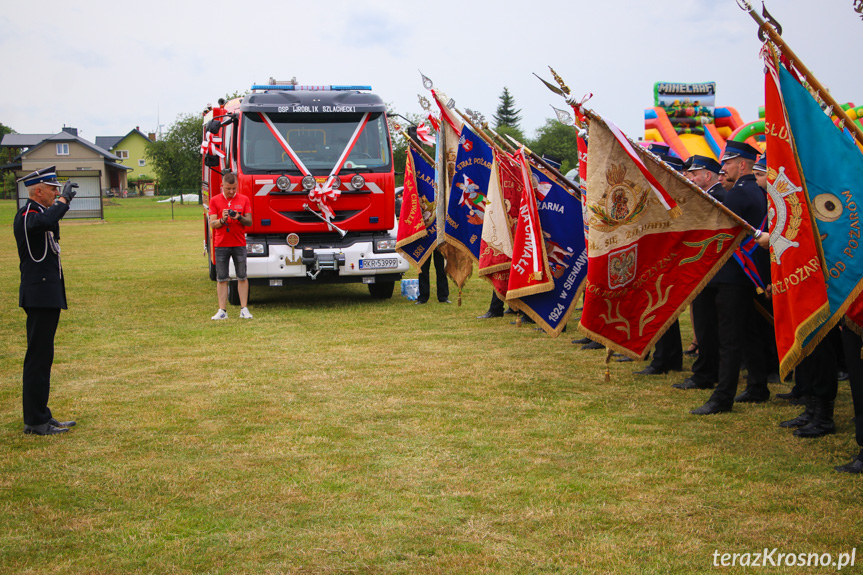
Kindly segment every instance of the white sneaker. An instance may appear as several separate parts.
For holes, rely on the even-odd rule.
[[[243,307],[240,312],[239,317],[243,319],[251,319],[254,317],[253,316],[249,311],[247,307]]]
[[[215,320],[223,320],[228,318],[228,316],[225,310],[221,309],[219,309],[217,313],[210,319]]]

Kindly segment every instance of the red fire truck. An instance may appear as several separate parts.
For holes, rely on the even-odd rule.
[[[215,281],[213,237],[206,220],[210,196],[220,193],[222,172],[232,169],[238,176],[238,192],[249,197],[252,204],[252,225],[247,231],[249,285],[285,286],[313,282],[332,283],[361,282],[367,284],[372,298],[391,298],[395,283],[408,269],[408,263],[395,252],[397,217],[395,210],[394,170],[385,103],[366,86],[300,86],[293,83],[280,83],[271,79],[268,85],[252,85],[251,93],[207,109],[203,118],[203,199],[210,278]],[[236,281],[230,281],[229,300],[238,305]]]

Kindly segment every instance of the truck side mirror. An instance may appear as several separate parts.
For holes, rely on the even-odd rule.
[[[218,134],[221,128],[221,122],[216,119],[209,121],[207,125],[207,129],[210,133],[214,134]]]
[[[213,154],[206,154],[204,160],[204,165],[208,167],[220,167],[220,158]]]

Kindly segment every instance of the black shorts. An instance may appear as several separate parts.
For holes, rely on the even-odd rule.
[[[229,260],[233,258],[236,274],[238,280],[247,280],[247,250],[246,246],[236,246],[234,247],[215,247],[216,272],[217,282],[224,282],[229,281]]]

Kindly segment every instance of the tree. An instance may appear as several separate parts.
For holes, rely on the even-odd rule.
[[[544,125],[536,130],[536,137],[530,145],[533,151],[539,155],[547,154],[561,159],[561,173],[565,174],[570,170],[578,166],[577,133],[573,127],[562,124],[555,119],[547,119]]]
[[[495,129],[497,130],[504,126],[510,127],[520,131],[520,126],[519,124],[521,120],[520,109],[515,109],[515,103],[514,99],[509,92],[507,87],[504,87],[502,93],[499,97],[500,103],[493,117],[495,124]]]
[[[200,190],[201,186],[202,158],[200,152],[203,130],[201,116],[193,114],[179,116],[176,122],[172,124],[164,138],[148,144],[145,152],[146,158],[150,160],[162,191]]]
[[[3,170],[0,174],[0,198],[12,198],[16,197],[17,187],[15,175],[12,171]],[[2,148],[0,151],[0,165],[10,164],[13,160],[21,151],[19,148]],[[17,133],[13,129],[0,123],[0,141],[6,134]]]

